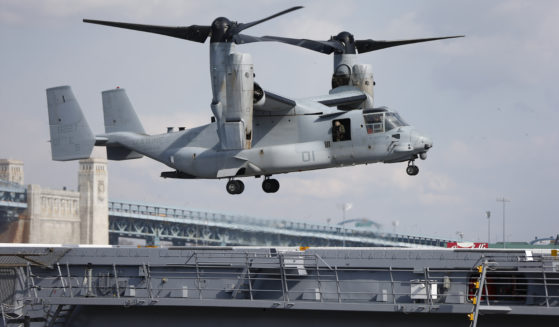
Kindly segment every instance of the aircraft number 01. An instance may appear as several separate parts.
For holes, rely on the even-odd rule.
[[[313,151],[303,151],[302,154],[302,161],[304,162],[315,161],[315,152]]]

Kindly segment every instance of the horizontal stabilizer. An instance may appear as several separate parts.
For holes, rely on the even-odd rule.
[[[62,86],[46,89],[50,132],[52,160],[63,161],[89,158],[95,143],[95,138],[72,91],[70,86]]]

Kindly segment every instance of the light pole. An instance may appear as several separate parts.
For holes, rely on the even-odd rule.
[[[397,220],[393,221],[392,222],[393,230],[393,234],[396,234],[396,229],[399,225],[399,221]]]
[[[346,219],[346,211],[350,210],[352,207],[352,203],[342,203],[344,204],[340,204],[342,211],[342,221],[343,223]],[[342,224],[341,228],[343,229],[343,234],[342,245],[344,248],[346,244],[345,235],[346,233],[345,228]]]
[[[486,215],[488,220],[488,246],[490,242],[490,223],[491,211],[486,211]]]
[[[502,231],[503,237],[503,248],[505,248],[506,247],[505,242],[505,211],[506,203],[511,201],[503,197],[504,198],[497,198],[496,202],[502,202],[503,208],[503,233]]]

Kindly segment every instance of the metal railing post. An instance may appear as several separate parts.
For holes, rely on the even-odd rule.
[[[322,291],[322,287],[320,277],[320,275],[318,263],[318,259],[315,254],[315,256],[316,272],[317,277],[318,291],[319,289],[320,302],[324,302]],[[304,263],[304,260],[303,261]]]
[[[251,275],[250,268],[250,262],[248,256],[248,252],[245,252],[246,258],[246,263],[247,275],[249,291],[250,300],[253,300],[252,287]]]
[[[338,297],[338,302],[341,303],[342,301],[341,297],[340,284],[338,272],[337,265],[333,267],[335,268],[334,269],[336,278],[337,295]]]
[[[284,300],[284,302],[289,302],[289,298],[287,281],[286,279],[284,265],[284,255],[282,254],[278,254],[278,259],[280,266],[280,273],[282,288]]]
[[[116,266],[114,263],[113,266],[114,277],[116,288],[117,298],[120,298],[120,294],[119,285],[118,277],[117,273]]]
[[[392,267],[390,265],[389,270],[390,277],[391,283],[391,291],[393,299],[393,304],[396,304],[396,298],[394,290],[395,288],[394,284],[393,271]]]
[[[66,295],[66,285],[65,287],[64,277],[62,275],[61,269],[59,264],[57,261],[56,266],[57,264],[57,268],[59,275],[59,276],[61,283],[64,295]]]
[[[69,264],[67,261],[66,265],[68,280],[69,289],[70,297],[73,297],[72,282],[70,271]]]
[[[199,299],[202,300],[202,294],[201,287],[200,282],[201,284],[200,276],[199,265],[198,261],[197,254],[198,253],[194,252],[195,265],[196,273],[196,282],[195,282],[199,295]]]
[[[543,261],[541,263],[543,279],[544,285],[545,295],[546,307],[550,308],[549,307],[549,298],[547,281],[546,274],[544,266]]]
[[[427,294],[427,298],[429,306],[429,310],[430,312],[430,308],[433,303],[433,301],[431,291],[431,287],[429,277],[429,268],[427,267],[424,268],[425,285]]]

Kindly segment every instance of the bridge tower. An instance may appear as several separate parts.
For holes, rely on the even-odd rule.
[[[105,245],[109,244],[108,233],[109,224],[108,213],[108,183],[107,160],[98,158],[90,158],[79,161],[78,185],[79,189],[80,231],[80,244],[98,244]]]
[[[0,159],[0,179],[9,182],[16,183],[22,185],[24,184],[24,175],[23,162],[18,160],[6,159]]]

